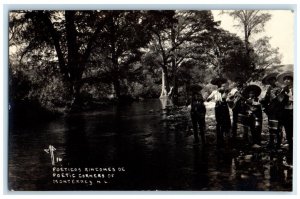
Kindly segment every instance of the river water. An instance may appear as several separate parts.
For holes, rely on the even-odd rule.
[[[165,105],[159,100],[147,100],[126,105],[108,106],[100,110],[82,112],[44,122],[37,121],[11,123],[9,130],[9,151],[8,158],[9,190],[24,190],[133,190],[212,191],[292,191],[292,170],[281,165],[283,156],[276,154],[260,152],[259,159],[253,154],[241,156],[242,151],[225,148],[221,150],[217,149],[213,141],[207,147],[193,146],[193,136],[186,137],[183,128],[168,128],[169,124],[163,119],[167,117],[162,109]],[[214,140],[214,131],[210,130],[211,135],[206,138]],[[49,148],[54,149],[52,157]]]

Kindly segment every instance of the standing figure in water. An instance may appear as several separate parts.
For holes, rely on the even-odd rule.
[[[266,95],[265,96],[261,101],[263,108],[264,111],[268,117],[269,135],[268,149],[269,148],[274,149],[276,146],[276,148],[280,148],[282,137],[282,131],[281,125],[279,122],[279,117],[281,113],[282,109],[277,97],[280,93],[281,92],[281,88],[277,85],[276,84],[276,78],[278,74],[278,73],[274,72],[267,75],[262,79],[262,83],[269,86],[267,89]],[[276,139],[276,144],[275,141],[275,137]]]
[[[194,144],[198,144],[199,142],[199,137],[198,128],[199,128],[202,144],[205,145],[205,131],[206,125],[205,121],[206,107],[205,108],[203,97],[201,93],[202,87],[198,85],[194,85],[191,89],[192,93],[191,102],[191,113],[190,111],[191,116],[194,134]]]
[[[212,79],[211,83],[217,86],[217,89],[213,91],[212,92],[208,97],[206,100],[209,102],[209,101],[214,100],[215,102],[215,110],[216,126],[217,142],[217,146],[220,147],[224,145],[224,135],[229,136],[230,129],[231,125],[229,110],[228,105],[226,100],[227,96],[226,84],[224,84],[228,81],[224,78],[219,78]]]
[[[283,86],[282,88],[282,92],[279,94],[278,99],[282,106],[283,107],[281,116],[280,117],[280,122],[283,126],[285,130],[286,136],[286,138],[288,142],[289,148],[288,152],[289,152],[288,158],[288,162],[292,164],[293,140],[293,72],[290,71],[279,74],[277,77],[277,81]]]
[[[244,103],[246,112],[248,115],[248,124],[250,128],[253,143],[252,144],[260,147],[261,143],[262,122],[262,107],[258,99],[259,95],[260,95],[261,91],[260,87],[256,85],[248,85],[245,89],[243,93],[244,99],[245,97],[245,105]]]

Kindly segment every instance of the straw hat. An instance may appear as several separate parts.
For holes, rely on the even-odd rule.
[[[277,81],[282,84],[284,84],[284,79],[288,77],[292,78],[293,80],[293,72],[291,71],[287,71],[282,73],[278,75],[277,76]]]
[[[259,86],[255,85],[249,85],[247,86],[246,86],[243,92],[243,96],[247,98],[250,92],[254,92],[255,97],[258,97],[261,93],[261,88]]]
[[[276,79],[279,73],[275,72],[271,72],[273,73],[270,73],[264,76],[262,80],[262,83],[266,85],[267,83],[268,85],[271,78],[275,78]]]

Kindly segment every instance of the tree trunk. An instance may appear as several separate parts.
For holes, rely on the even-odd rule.
[[[79,67],[80,63],[77,44],[77,31],[75,25],[75,11],[65,11],[66,25],[67,51],[68,49],[67,60],[68,60],[67,64],[67,68],[69,75],[69,94],[71,99],[71,103],[70,105],[71,111],[74,107],[74,105],[78,104],[78,99],[80,92],[80,88],[81,88],[80,84],[81,74],[82,74]]]
[[[115,95],[117,99],[118,100],[119,100],[121,95],[120,86],[120,82],[118,78],[114,78],[113,83],[114,87]]]
[[[176,72],[173,76],[173,89],[171,95],[172,100],[174,105],[178,105],[178,78]]]
[[[190,96],[191,95],[190,90],[191,81],[189,79],[185,84],[185,89],[186,97],[185,95],[186,99],[187,100],[188,100]]]
[[[245,50],[246,54],[245,61],[246,68],[249,69],[250,65],[250,53],[249,44],[249,40],[248,27],[246,23],[244,26],[245,36],[244,40],[245,44]]]
[[[169,85],[168,76],[168,71],[163,69],[162,72],[162,88],[160,98],[168,98],[168,94],[170,89]]]
[[[119,71],[119,67],[118,56],[116,50],[116,40],[115,31],[114,18],[112,15],[111,18],[109,22],[110,36],[110,42],[111,46],[110,51],[111,55],[111,59],[113,66],[112,65],[113,77],[113,84],[116,98],[118,99],[116,100],[120,100],[121,93]]]
[[[173,50],[171,60],[172,67],[173,85],[173,89],[171,94],[171,98],[174,104],[177,105],[178,99],[178,85],[177,68],[176,60],[175,39],[175,27],[173,26],[171,30],[171,40],[172,48],[174,48],[174,52]]]

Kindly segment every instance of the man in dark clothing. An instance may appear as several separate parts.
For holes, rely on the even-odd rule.
[[[264,110],[268,117],[269,131],[269,140],[270,138],[268,145],[269,148],[275,148],[274,139],[276,135],[276,148],[280,148],[282,137],[281,125],[280,124],[278,120],[282,110],[282,107],[279,102],[277,98],[277,97],[280,93],[282,89],[278,86],[276,84],[276,78],[278,74],[279,73],[270,73],[263,78],[262,81],[263,84],[269,84],[265,97],[261,100]]]
[[[242,106],[241,106],[243,99],[242,95],[243,87],[243,83],[241,78],[236,78],[236,87],[231,90],[228,95],[228,104],[229,106],[232,110],[232,131],[231,129],[232,138],[235,139],[237,135],[237,131],[238,115],[244,111],[240,110],[242,109]]]
[[[244,89],[243,96],[246,98],[245,103],[246,111],[249,117],[248,123],[250,128],[253,143],[252,144],[256,145],[260,145],[261,143],[262,120],[262,108],[260,103],[258,99],[259,94],[260,96],[261,91],[260,87],[255,85],[249,85]]]
[[[198,124],[201,137],[202,144],[204,145],[205,143],[205,129],[206,125],[205,121],[206,107],[205,108],[203,97],[200,92],[196,92],[194,91],[192,92],[191,105],[191,116],[194,133],[194,143],[197,144],[199,143]]]
[[[293,73],[291,72],[286,72],[279,74],[277,77],[277,81],[283,85],[284,86],[278,97],[279,102],[282,104],[283,108],[282,114],[280,115],[279,119],[283,126],[285,130],[286,136],[289,146],[290,160],[289,159],[290,163],[292,158],[293,144]]]

